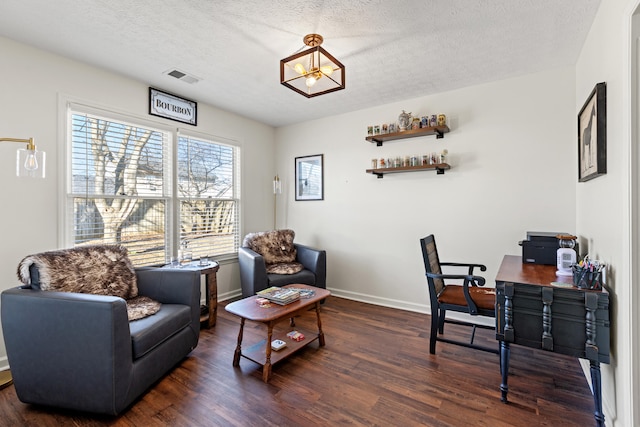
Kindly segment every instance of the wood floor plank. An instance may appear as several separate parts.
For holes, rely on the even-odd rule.
[[[23,404],[18,400],[13,385],[0,391],[0,417],[3,426],[112,426],[116,427],[151,426],[397,426],[453,426],[466,425],[500,427],[515,426],[560,425],[564,427],[594,425],[592,396],[577,359],[512,345],[509,385],[510,404],[500,402],[500,377],[498,355],[438,342],[436,355],[429,354],[429,315],[387,308],[330,296],[322,307],[322,320],[327,345],[321,348],[316,341],[288,359],[275,365],[270,383],[262,382],[261,366],[243,358],[238,369],[232,363],[240,320],[220,307],[215,328],[202,330],[199,345],[189,356],[119,417],[106,417]],[[247,322],[244,333],[245,345],[263,339],[266,333],[263,325]],[[310,311],[296,318],[296,326],[315,330],[315,312]],[[479,330],[475,341],[491,346],[497,345],[493,331]],[[459,339],[468,332],[464,327],[447,324],[444,334]],[[287,322],[278,326],[287,329]]]

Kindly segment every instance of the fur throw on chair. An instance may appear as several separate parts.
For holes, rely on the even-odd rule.
[[[127,249],[119,245],[94,245],[54,251],[45,252],[25,257],[18,265],[18,277],[23,284],[38,287],[44,291],[51,291],[81,293],[116,296],[126,300],[129,320],[136,320],[154,314],[159,311],[161,304],[145,296],[138,296],[137,280],[134,268],[128,257]],[[33,264],[38,269],[39,279],[37,283],[32,283],[30,268]]]
[[[245,236],[242,246],[250,249],[263,256],[267,269],[267,273],[274,274],[294,274],[303,270],[304,266],[296,261],[297,253],[294,243],[295,231],[288,229],[263,232],[251,233]]]

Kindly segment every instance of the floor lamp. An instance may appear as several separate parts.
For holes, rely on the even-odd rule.
[[[277,195],[282,193],[282,189],[281,182],[278,175],[276,174],[273,181],[274,206],[274,225],[273,229],[276,230],[276,226],[277,222],[276,220],[277,216]]]
[[[19,177],[34,177],[45,178],[45,161],[46,157],[45,153],[41,151],[37,151],[34,143],[33,138],[24,139],[16,138],[9,138],[1,137],[0,142],[27,143],[26,149],[17,149],[16,175]],[[0,371],[0,390],[12,384],[12,375],[10,369]]]

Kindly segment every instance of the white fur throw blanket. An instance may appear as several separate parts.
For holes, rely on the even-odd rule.
[[[119,245],[94,245],[54,251],[45,252],[25,257],[18,265],[18,277],[23,284],[38,287],[44,291],[51,291],[95,294],[117,296],[126,300],[129,321],[136,320],[154,314],[159,311],[161,304],[145,296],[139,296],[135,271],[131,262],[128,257],[127,249]],[[37,283],[33,283],[29,270],[31,265],[35,265],[38,269],[39,279]]]

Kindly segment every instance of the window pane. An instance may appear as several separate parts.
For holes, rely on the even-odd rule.
[[[181,241],[184,245],[183,249],[192,253],[194,259],[226,254],[236,253],[238,248],[237,203],[231,199],[226,201],[209,199],[210,200],[193,200],[181,202]]]
[[[123,123],[118,123],[87,115],[72,114],[72,192],[76,194],[99,195],[162,196],[164,187],[164,171],[163,154],[165,139],[162,132]]]
[[[179,136],[178,141],[178,196],[180,200],[180,241],[184,250],[191,252],[194,258],[235,253],[238,248],[238,219],[235,178],[235,164],[237,156],[237,147],[194,138]]]
[[[130,258],[135,265],[151,265],[164,263],[166,258],[165,249],[165,217],[166,205],[163,200],[152,200],[110,197],[112,198],[74,198],[75,245],[110,243],[120,243],[128,249]],[[128,212],[125,218],[119,212]]]
[[[178,185],[179,197],[184,198],[188,197],[203,198],[234,198],[234,153],[235,147],[184,137],[179,137],[178,154]]]
[[[74,241],[75,245],[90,244],[121,244],[127,248],[132,262],[136,265],[163,264],[167,258],[166,231],[167,219],[165,193],[165,175],[167,160],[165,154],[168,137],[164,132],[128,123],[113,121],[89,114],[73,113],[71,117],[71,197],[73,207]]]

